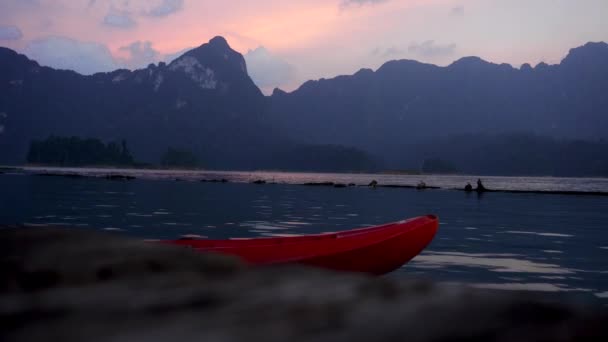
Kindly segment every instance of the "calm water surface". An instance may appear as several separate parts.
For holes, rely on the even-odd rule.
[[[446,189],[462,189],[467,182],[474,184],[479,176],[461,175],[407,175],[316,173],[276,172],[200,171],[152,170],[122,169],[92,168],[55,168],[27,167],[24,171],[31,172],[74,173],[92,176],[103,176],[109,174],[122,174],[135,176],[140,179],[173,180],[177,179],[182,180],[197,181],[203,179],[211,180],[224,178],[232,182],[249,182],[260,179],[272,182],[286,184],[300,184],[308,182],[321,182],[328,181],[345,184],[352,183],[359,185],[367,185],[372,180],[377,180],[380,184],[403,185],[416,186],[420,181],[424,181],[427,185],[440,187]],[[546,177],[484,177],[482,177],[486,185],[493,189],[510,190],[543,191],[570,191],[593,192],[608,192],[608,178],[568,178]]]
[[[301,183],[305,181],[330,181],[365,184],[373,179],[392,184],[415,184],[422,176],[289,174],[281,173],[223,173],[137,171],[138,180],[121,182],[92,178],[43,177],[20,173],[0,175],[0,224],[63,225],[88,229],[102,229],[149,239],[175,238],[182,236],[197,236],[217,239],[241,237],[285,236],[344,230],[380,224],[431,213],[438,214],[442,223],[434,242],[418,257],[390,276],[421,276],[440,281],[463,282],[484,288],[517,289],[547,292],[567,292],[573,296],[608,303],[608,197],[493,193],[479,195],[449,190],[425,190],[355,187],[339,189],[328,187],[311,187],[289,184],[247,184],[254,179],[265,179],[279,183]],[[485,177],[486,184],[495,188],[514,189],[597,191],[608,191],[608,181],[601,179],[578,179]],[[472,176],[424,177],[426,184],[459,188],[464,182],[475,180]],[[204,183],[196,181],[203,176],[231,179],[230,183]],[[108,172],[89,169],[81,172]]]

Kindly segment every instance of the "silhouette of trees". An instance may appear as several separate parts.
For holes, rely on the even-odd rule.
[[[120,143],[114,142],[110,142],[106,144],[99,140],[90,138],[84,139],[77,137],[65,137],[51,136],[45,140],[35,140],[31,141],[27,157],[27,162],[31,164],[56,165],[59,166],[84,166],[101,165],[124,166],[130,166],[135,164],[133,157],[127,146],[127,142],[123,139]]]

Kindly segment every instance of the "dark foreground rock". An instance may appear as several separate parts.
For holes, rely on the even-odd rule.
[[[3,228],[0,232],[0,336],[6,341],[291,341],[608,341],[608,316],[605,311],[534,299],[531,295],[475,290],[458,286],[440,285],[418,280],[401,281],[297,267],[248,268],[233,258],[196,252],[191,250],[94,232],[57,229]]]
[[[133,180],[137,178],[135,177],[130,175],[114,174],[110,174],[105,176],[105,179],[109,180],[122,181]]]
[[[301,185],[308,186],[327,186],[332,187],[336,185],[336,183],[332,182],[308,182]]]
[[[89,176],[87,176],[82,174],[74,173],[57,173],[47,172],[44,172],[40,173],[35,173],[36,176],[51,177],[61,177],[78,179],[81,178],[85,178]]]

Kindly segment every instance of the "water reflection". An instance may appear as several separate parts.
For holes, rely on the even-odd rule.
[[[278,222],[282,224],[289,226],[308,226],[312,224],[307,222],[289,221]]]
[[[102,230],[109,231],[113,231],[120,232],[124,231],[124,229],[113,227],[106,227],[101,229],[104,229]]]
[[[207,236],[196,234],[184,234],[180,236],[181,238],[190,239],[204,239],[208,238]]]
[[[524,234],[541,236],[550,237],[573,237],[573,235],[567,234],[555,233],[547,232],[543,232],[523,231],[506,231],[503,233],[514,234]]]
[[[262,236],[271,237],[293,237],[300,236],[303,234],[285,233],[272,233],[262,232],[261,234]]]
[[[246,227],[250,227],[254,230],[263,230],[261,231],[268,230],[284,230],[289,229],[289,227],[270,223],[255,223],[247,224],[249,223],[244,223],[240,226]]]
[[[474,254],[455,252],[431,252],[429,251],[415,258],[410,265],[412,267],[421,267],[436,266],[440,267],[461,266],[477,268],[483,268],[493,272],[520,273],[557,274],[573,274],[575,271],[553,264],[538,263],[515,257],[522,257],[514,254]]]
[[[479,288],[499,290],[531,291],[546,292],[592,292],[592,289],[578,288],[570,288],[566,285],[562,284],[546,283],[475,283],[470,285]]]
[[[50,226],[49,224],[39,223],[35,223],[25,222],[24,225],[28,227],[46,227]]]
[[[127,213],[127,216],[142,217],[154,217],[154,215],[150,214],[131,213]]]

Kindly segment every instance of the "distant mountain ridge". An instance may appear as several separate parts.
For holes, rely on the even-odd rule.
[[[376,152],[402,148],[409,143],[449,135],[469,133],[498,134],[514,132],[525,132],[552,137],[574,139],[608,139],[608,97],[604,93],[608,86],[608,43],[589,43],[584,46],[573,49],[559,65],[540,64],[533,68],[529,64],[517,69],[507,64],[494,64],[475,57],[465,57],[444,68],[409,60],[389,61],[375,71],[363,69],[353,75],[306,82],[298,89],[290,93],[275,91],[270,101],[270,112],[279,125],[303,141],[344,144],[368,148]]]
[[[590,43],[573,49],[559,65],[538,64],[534,67],[526,64],[517,69],[507,64],[494,64],[475,57],[463,57],[445,68],[409,60],[389,61],[376,70],[363,69],[352,75],[307,82],[290,94],[276,88],[272,96],[265,97],[249,77],[243,55],[231,49],[224,37],[215,37],[207,43],[187,52],[168,64],[162,63],[134,71],[122,70],[85,76],[73,72],[45,67],[9,49],[0,48],[0,163],[23,163],[29,142],[34,139],[44,139],[51,135],[91,137],[109,141],[126,139],[135,156],[144,161],[156,162],[168,147],[191,149],[206,167],[244,169],[267,168],[292,168],[280,160],[287,160],[296,169],[322,159],[319,145],[331,150],[325,157],[336,158],[345,147],[357,149],[349,154],[350,165],[371,165],[371,157],[364,155],[366,151],[386,162],[387,168],[416,167],[425,156],[416,149],[420,146],[430,147],[435,139],[465,134],[490,136],[516,132],[559,139],[577,139],[594,140],[608,138],[608,96],[603,95],[608,86],[608,43]],[[293,160],[298,154],[308,159]]]

